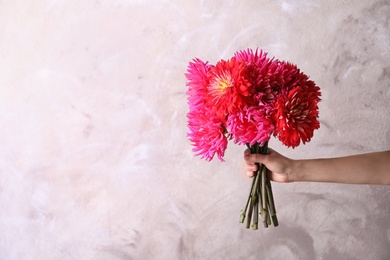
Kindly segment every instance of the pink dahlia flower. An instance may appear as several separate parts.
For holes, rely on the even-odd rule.
[[[195,110],[190,110],[187,115],[188,121],[189,132],[187,135],[193,146],[194,146],[193,151],[196,152],[196,155],[200,155],[208,161],[212,160],[216,153],[220,161],[224,161],[223,159],[224,153],[227,147],[228,141],[225,135],[225,128],[223,127],[223,123],[219,117],[212,113],[212,111],[207,107],[205,106]]]
[[[187,94],[188,96],[188,102],[190,109],[194,109],[205,105],[205,98],[207,95],[207,87],[209,84],[209,73],[211,66],[206,62],[204,62],[199,59],[194,59],[191,63],[190,61],[187,71],[185,75],[187,79],[186,85],[188,86]]]
[[[274,126],[271,118],[267,113],[268,109],[264,106],[251,106],[245,108],[238,112],[230,115],[227,121],[227,127],[233,138],[235,143],[242,144],[250,144],[251,146],[258,142],[262,146],[269,140],[274,130]]]

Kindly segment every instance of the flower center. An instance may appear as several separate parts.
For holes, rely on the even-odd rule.
[[[221,88],[224,89],[228,87],[228,83],[224,82],[221,82],[220,85]]]
[[[214,84],[214,88],[216,89],[219,94],[222,94],[226,92],[228,88],[229,88],[233,85],[231,77],[229,75],[225,75],[221,77],[217,78]]]
[[[300,116],[301,112],[301,109],[299,108],[297,108],[291,111],[293,116],[295,117]]]

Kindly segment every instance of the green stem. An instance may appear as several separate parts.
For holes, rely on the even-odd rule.
[[[258,220],[259,210],[258,206],[259,206],[258,202],[255,201],[254,203],[254,207],[253,218],[254,218],[252,227],[254,230],[258,229]]]
[[[243,223],[245,219],[247,210],[248,209],[248,205],[250,204],[252,193],[254,186],[256,178],[253,178],[250,192],[249,191],[249,195],[246,203],[245,209],[242,211],[241,212],[241,216],[240,223]]]
[[[276,213],[275,205],[274,202],[272,189],[270,181],[268,180],[266,185],[268,200],[270,208],[271,218],[272,216],[272,221],[275,227],[277,227],[279,225]]]
[[[247,216],[248,215],[246,226],[247,229],[251,228],[250,227],[251,220],[252,216],[253,206],[253,202],[251,202],[249,208]]]
[[[268,220],[269,214],[267,204],[267,197],[265,181],[266,181],[266,167],[263,166],[261,172],[261,188],[262,196],[261,194],[262,202],[262,211],[264,211],[263,221],[265,227],[268,227],[268,223],[267,218]]]

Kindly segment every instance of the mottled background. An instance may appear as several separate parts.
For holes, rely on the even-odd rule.
[[[250,183],[246,175],[242,156],[244,148],[230,143],[223,163],[216,160],[209,163],[194,156],[186,136],[186,90],[184,73],[190,60],[195,57],[213,63],[222,58],[230,58],[236,50],[259,47],[277,58],[295,63],[322,88],[323,98],[320,107],[321,126],[310,143],[293,150],[283,147],[273,138],[270,143],[273,148],[293,158],[330,157],[390,148],[390,1],[306,0],[266,1],[245,0],[185,1],[120,0],[82,1],[59,0],[35,1],[5,1],[0,2],[0,259],[300,259],[390,259],[390,188],[385,186],[351,185],[310,183],[273,184],[280,226],[254,231],[239,223],[239,212],[244,206]]]

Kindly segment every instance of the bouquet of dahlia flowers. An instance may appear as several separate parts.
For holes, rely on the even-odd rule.
[[[220,60],[214,66],[197,58],[190,62],[186,74],[188,91],[187,89],[189,110],[187,115],[189,131],[187,135],[193,146],[193,150],[196,154],[209,161],[216,155],[222,161],[229,139],[235,143],[246,145],[252,153],[267,154],[269,140],[272,135],[276,137],[285,145],[292,148],[310,141],[314,131],[320,127],[318,119],[318,104],[321,94],[318,86],[294,64],[272,58],[268,58],[266,53],[261,50],[246,49],[235,53],[229,60]],[[250,228],[251,220],[253,229],[258,229],[258,216],[261,215],[265,227],[278,225],[272,190],[266,167],[260,163],[254,175],[248,198],[245,207],[241,212],[241,224],[247,219],[245,227]]]

